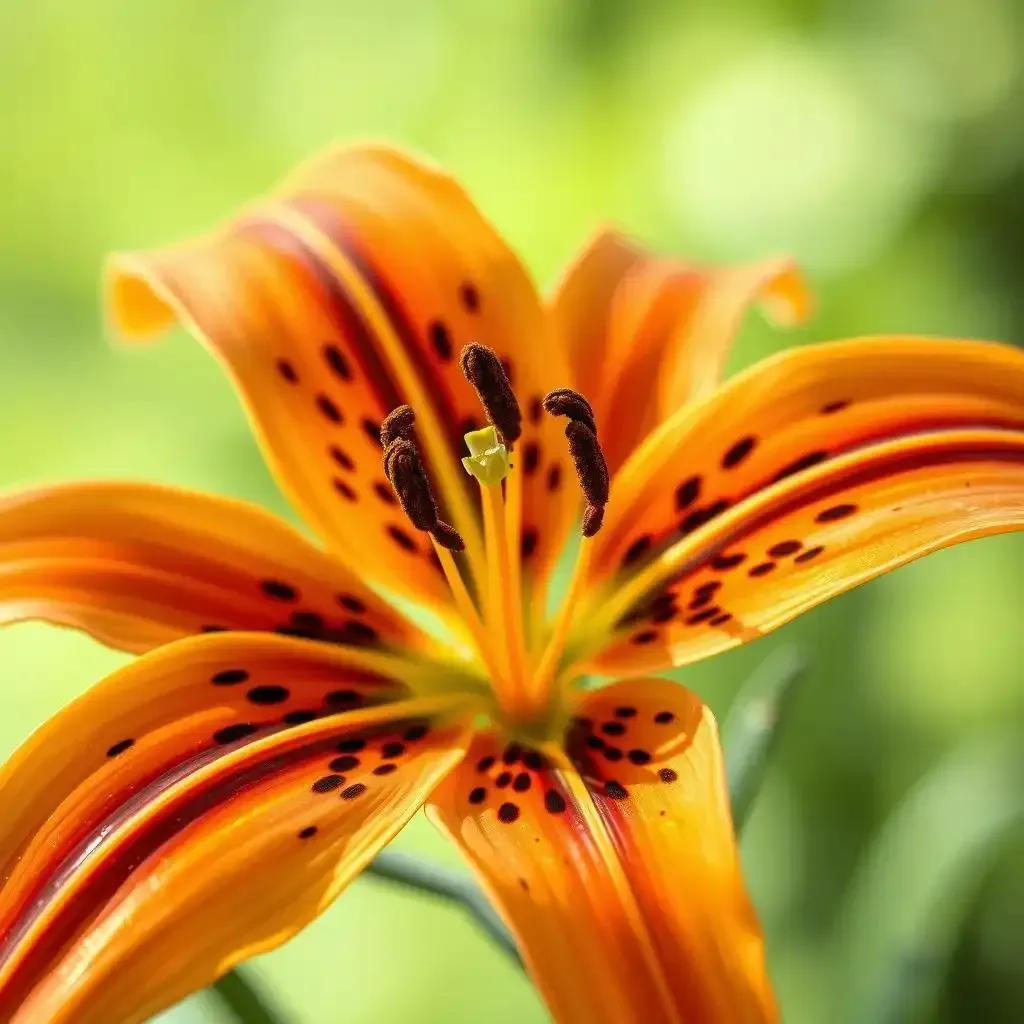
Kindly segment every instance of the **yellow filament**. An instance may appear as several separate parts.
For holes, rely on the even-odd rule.
[[[553,685],[575,609],[584,590],[584,584],[591,560],[593,547],[588,538],[583,538],[571,580],[569,590],[563,601],[553,630],[533,679],[531,689],[531,696],[538,701],[545,701]]]
[[[505,492],[506,540],[511,582],[511,619],[509,623],[512,645],[519,653],[521,677],[525,684],[529,677],[529,666],[526,662],[528,654],[525,638],[523,592],[522,557],[523,472],[513,467],[506,481]]]
[[[503,678],[496,671],[491,648],[482,622],[467,589],[465,582],[450,550],[446,549],[431,538],[434,547],[454,598],[457,609],[470,632],[478,653],[491,677],[497,681]]]
[[[513,597],[512,561],[509,550],[505,509],[500,486],[481,485],[484,519],[485,548],[488,570],[486,620],[490,634],[496,639],[502,665],[506,668],[509,685],[509,701],[521,714],[525,695],[524,678],[521,607],[515,608]],[[513,636],[518,622],[518,638]]]

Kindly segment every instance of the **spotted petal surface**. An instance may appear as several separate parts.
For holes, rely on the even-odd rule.
[[[809,316],[811,302],[805,283],[790,260],[774,259],[747,266],[708,268],[672,258],[658,258],[616,231],[605,230],[598,234],[569,267],[552,300],[552,315],[569,352],[574,386],[588,396],[600,425],[607,462],[614,472],[649,432],[685,404],[705,396],[721,383],[727,357],[745,311],[756,302],[761,302],[779,322],[796,323]]]
[[[110,278],[110,306],[116,327],[131,337],[146,337],[179,320],[200,336],[227,366],[242,393],[277,477],[319,534],[374,581],[439,606],[449,600],[427,539],[409,528],[382,476],[378,429],[383,416],[404,402],[416,410],[418,434],[446,519],[460,530],[478,570],[481,555],[478,495],[459,463],[464,431],[483,424],[482,408],[457,365],[460,348],[473,340],[491,346],[505,362],[526,414],[520,450],[527,470],[523,491],[524,551],[535,575],[541,576],[558,553],[577,495],[561,485],[567,458],[557,424],[539,415],[543,393],[567,382],[563,350],[550,341],[545,313],[522,267],[456,183],[432,167],[382,147],[358,147],[327,152],[296,172],[280,191],[206,238],[179,247],[114,258]]]
[[[343,644],[431,651],[432,643],[366,586],[361,577],[315,547],[280,520],[253,505],[164,486],[133,482],[64,484],[0,498],[0,624],[34,617],[82,629],[108,645],[138,653],[188,635],[230,629],[271,631]]]
[[[10,1021],[139,1022],[217,977],[235,962],[278,945],[315,917],[420,805],[429,790],[460,758],[468,706],[464,697],[416,698],[380,664],[374,672],[314,643],[255,635],[235,634],[182,641],[142,658],[93,689],[45,725],[2,770],[0,804],[5,826],[0,849],[0,1017]]]
[[[710,713],[693,694],[667,681],[645,680],[617,684],[584,698],[563,748],[537,750],[509,743],[496,734],[477,737],[464,764],[447,777],[428,805],[429,816],[453,839],[500,908],[554,1017],[564,1024],[665,1022],[758,1024],[778,1019],[765,969],[761,933],[741,882],[716,729]]]
[[[900,337],[834,343],[785,354],[755,366],[702,405],[681,412],[652,435],[615,478],[606,529],[598,536],[591,578],[591,603],[581,610],[575,641],[586,662],[626,674],[676,665],[753,638],[843,590],[937,548],[974,537],[1021,527],[1021,447],[1024,442],[1024,355],[1007,345]],[[613,650],[594,655],[603,645],[599,633],[613,628]]]

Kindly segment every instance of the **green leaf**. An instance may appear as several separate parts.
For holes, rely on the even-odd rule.
[[[844,1008],[842,1019],[852,1024],[913,1024],[934,1004],[965,918],[979,886],[1008,831],[1024,818],[1024,738],[1018,733],[997,733],[965,744],[923,777],[891,814],[861,861],[840,915],[835,963],[834,1006]]]
[[[762,663],[742,686],[723,727],[723,743],[733,816],[737,831],[742,831],[759,792],[797,682],[805,674],[806,662],[795,648],[784,647],[776,650]]]

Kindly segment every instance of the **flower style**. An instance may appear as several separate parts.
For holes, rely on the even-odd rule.
[[[180,321],[211,349],[236,382],[276,476],[323,546],[248,504],[141,483],[79,483],[10,496],[0,504],[0,622],[42,617],[142,656],[84,694],[36,732],[0,772],[0,1017],[15,1024],[140,1022],[249,957],[280,944],[320,913],[421,806],[459,848],[504,916],[555,1019],[565,1022],[752,1024],[777,1020],[759,929],[740,877],[714,719],[695,694],[654,674],[754,639],[840,592],[939,547],[1024,525],[1024,354],[997,344],[888,335],[787,351],[722,384],[729,344],[742,311],[757,298],[791,321],[808,311],[802,279],[786,261],[716,272],[652,256],[611,231],[598,235],[544,306],[511,253],[450,177],[385,147],[329,151],[214,233],[181,246],[113,259],[107,283],[112,320],[128,338],[146,339]],[[568,544],[577,552],[567,594],[549,616],[549,581]],[[583,689],[589,675],[618,677],[603,688]]]

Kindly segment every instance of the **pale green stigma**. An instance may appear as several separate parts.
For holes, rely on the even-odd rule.
[[[499,442],[497,432],[494,426],[489,426],[463,435],[471,456],[461,459],[466,471],[484,485],[495,486],[505,479],[510,470],[508,451],[505,445]]]

